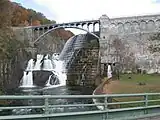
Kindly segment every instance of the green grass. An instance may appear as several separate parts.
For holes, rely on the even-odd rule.
[[[118,82],[117,86],[111,89],[113,90],[110,90],[114,93],[145,93],[156,92],[160,92],[160,75],[156,74],[152,75],[142,74],[144,75],[138,74],[124,74],[120,76],[120,80]]]
[[[121,74],[120,76],[120,80],[116,80],[111,82],[109,86],[108,84],[108,90],[111,91],[112,91],[112,93],[120,94],[124,94],[139,93],[149,93],[160,92],[160,75],[156,74],[151,75],[143,74]],[[142,100],[145,98],[143,97],[128,97],[124,98],[117,98],[114,100],[119,101],[137,101]],[[144,103],[140,103],[138,104],[129,104],[123,105],[120,107],[143,106]],[[160,99],[160,96],[150,96],[149,99]],[[160,104],[160,102],[151,102],[153,103],[149,103],[149,105],[154,104]],[[142,85],[139,84],[142,83]]]
[[[120,76],[120,80],[123,82],[129,83],[133,83],[144,82],[148,84],[158,84],[156,83],[160,84],[160,75],[158,74],[149,75],[147,74],[123,74],[121,75]],[[131,77],[131,79],[128,78]]]

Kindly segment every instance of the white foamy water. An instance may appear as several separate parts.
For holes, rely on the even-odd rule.
[[[22,86],[25,87],[34,87],[33,83],[33,79],[32,75],[33,77],[32,72],[25,72],[25,70],[23,75],[22,82]]]
[[[33,80],[33,71],[51,71],[53,74],[49,76],[47,81],[46,82],[45,88],[46,88],[50,87],[49,88],[53,87],[53,88],[55,87],[64,86],[66,85],[66,81],[67,77],[66,75],[64,65],[62,60],[61,62],[58,58],[58,55],[57,54],[53,54],[52,57],[52,59],[49,59],[49,55],[46,55],[46,56],[38,54],[37,57],[36,61],[35,61],[32,59],[30,59],[27,66],[26,71],[24,71],[24,73],[23,78],[22,78],[20,87],[25,87],[23,88],[30,87],[28,88],[33,87],[35,87]]]
[[[43,58],[43,55],[39,55],[41,54],[37,55],[36,64],[35,62],[34,70],[41,70],[41,66],[42,62],[41,62]]]
[[[112,72],[111,65],[108,65],[107,76],[109,78],[113,77],[112,76]]]

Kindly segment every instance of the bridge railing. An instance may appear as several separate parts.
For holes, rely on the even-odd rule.
[[[0,96],[0,101],[3,100],[8,100],[6,101],[15,100],[19,100],[23,101],[30,100],[34,100],[32,101],[39,99],[39,100],[43,100],[42,104],[38,105],[31,104],[29,105],[10,105],[2,107],[0,107],[0,113],[3,111],[7,110],[11,110],[30,109],[40,109],[44,112],[31,114],[27,113],[22,115],[22,114],[17,115],[19,114],[14,115],[13,113],[5,115],[0,116],[0,119],[6,120],[7,119],[22,119],[26,118],[30,119],[35,118],[43,118],[52,117],[67,116],[80,115],[101,114],[105,114],[108,119],[109,114],[120,112],[136,111],[140,110],[144,111],[144,115],[153,115],[153,113],[149,111],[151,110],[149,109],[160,109],[160,93],[142,93],[138,94],[114,94],[94,95],[26,95],[16,96],[10,95],[4,96]],[[93,103],[95,102],[88,102],[77,104],[59,104],[54,104],[53,100],[61,100],[64,99],[68,99],[66,100],[75,99],[85,99],[83,100],[92,99],[98,99],[101,101],[99,102]],[[81,111],[73,110],[75,111],[69,111],[69,109],[66,110],[68,111],[55,112],[57,111],[51,111],[51,109],[59,108],[69,108],[72,107],[79,109],[81,106],[81,108],[86,107],[95,107],[95,108],[83,110]],[[157,111],[156,115],[160,115],[159,111],[158,113]]]

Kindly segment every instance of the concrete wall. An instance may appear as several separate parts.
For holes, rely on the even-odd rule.
[[[140,16],[126,17],[110,19],[106,15],[102,15],[100,18],[100,34],[101,40],[100,38],[101,63],[118,62],[118,58],[116,54],[116,49],[114,45],[113,46],[113,42],[115,39],[120,40],[120,41],[123,45],[121,51],[122,52],[123,52],[124,57],[122,58],[129,58],[129,56],[134,57],[134,62],[140,66],[140,68],[145,70],[149,73],[158,72],[160,73],[160,60],[159,53],[151,53],[148,48],[150,44],[149,40],[152,35],[156,33],[160,30],[160,15],[154,15]],[[132,60],[132,64],[134,64],[133,62]],[[124,51],[122,50],[125,49]]]

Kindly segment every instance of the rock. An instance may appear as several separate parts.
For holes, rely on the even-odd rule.
[[[50,75],[53,74],[51,71],[44,71],[40,70],[42,71],[33,71],[33,84],[37,86],[41,86],[41,87],[45,86],[46,82],[49,78]]]

